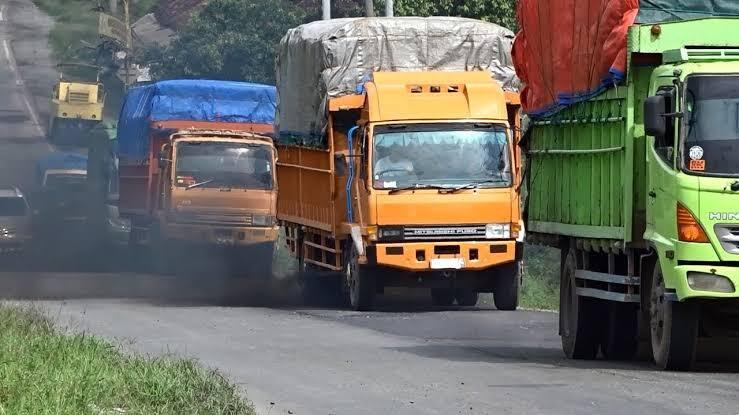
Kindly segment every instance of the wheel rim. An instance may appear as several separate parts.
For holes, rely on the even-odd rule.
[[[665,327],[664,328],[665,316],[665,289],[663,276],[661,272],[655,274],[655,279],[650,299],[650,325],[653,339],[656,343],[656,345],[661,345],[663,340]]]

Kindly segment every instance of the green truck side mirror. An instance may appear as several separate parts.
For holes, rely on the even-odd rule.
[[[665,96],[661,95],[655,95],[647,98],[644,104],[644,121],[645,131],[647,135],[655,137],[658,142],[663,142],[667,131],[666,104]]]

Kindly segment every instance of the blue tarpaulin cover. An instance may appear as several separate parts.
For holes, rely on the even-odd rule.
[[[43,178],[44,173],[48,170],[58,169],[71,170],[87,170],[87,156],[83,154],[66,152],[54,152],[48,156],[38,160],[36,164],[38,177]]]
[[[168,80],[133,88],[126,95],[119,119],[118,130],[118,156],[122,164],[145,164],[149,147],[149,126],[152,121],[196,121],[269,124],[274,124],[276,104],[276,88],[272,86],[241,82],[206,80]]]

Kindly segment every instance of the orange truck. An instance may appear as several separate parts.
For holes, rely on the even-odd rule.
[[[165,81],[133,89],[127,95],[118,129],[118,210],[123,218],[130,220],[131,227],[130,244],[148,246],[149,251],[164,259],[165,265],[173,265],[175,253],[182,259],[183,247],[214,248],[218,251],[235,253],[229,256],[242,264],[237,270],[269,277],[273,250],[278,232],[276,221],[277,186],[274,175],[276,155],[272,139],[275,87],[235,82],[182,80],[178,81]],[[204,252],[199,249],[187,252]]]
[[[356,20],[314,23],[291,30],[283,41],[278,63],[278,127],[279,133],[277,174],[280,191],[278,199],[278,220],[285,230],[288,249],[298,259],[302,291],[309,299],[330,297],[340,299],[356,310],[371,309],[375,295],[388,287],[428,287],[436,305],[476,305],[479,292],[492,292],[498,309],[511,310],[517,309],[523,246],[519,194],[521,156],[517,149],[520,103],[518,93],[506,92],[487,70],[454,71],[450,70],[372,71],[354,92],[332,93],[331,85],[324,86],[330,96],[311,108],[324,108],[322,134],[300,134],[300,125],[322,125],[314,121],[305,124],[305,112],[293,117],[289,104],[301,104],[305,97],[288,98],[296,89],[291,86],[313,70],[299,67],[306,61],[319,65],[319,72],[327,71],[315,57],[314,43],[330,38],[334,48],[343,35],[354,40],[373,36],[366,27],[378,26],[376,32],[387,34],[391,49],[394,41],[412,45],[416,40],[393,37],[393,29],[408,23],[406,19]],[[418,19],[437,29],[508,32],[495,25],[463,19]],[[338,79],[345,73],[354,78],[356,71],[333,68],[334,74],[323,79]],[[383,67],[381,58],[367,66]],[[424,39],[424,32],[404,35]],[[364,63],[374,55],[365,49]],[[356,50],[348,43],[345,50]],[[484,47],[484,38],[477,43]]]

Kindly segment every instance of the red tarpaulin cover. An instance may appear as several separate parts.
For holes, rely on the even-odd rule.
[[[626,52],[627,30],[635,21],[639,7],[639,0],[519,0],[518,17],[521,29],[516,38],[513,50],[513,57],[517,74],[526,85],[522,92],[522,102],[525,112],[534,117],[547,116],[570,104],[588,99],[624,79],[626,68]]]

